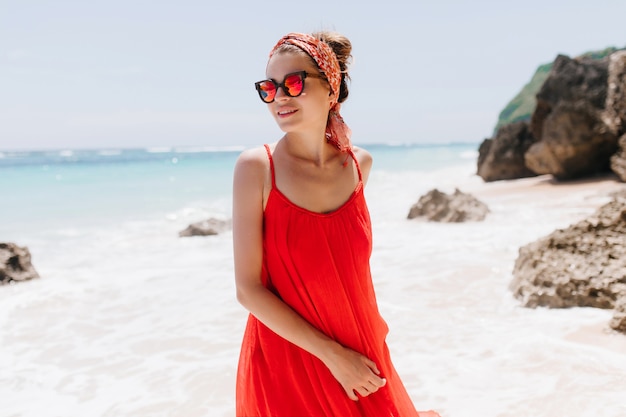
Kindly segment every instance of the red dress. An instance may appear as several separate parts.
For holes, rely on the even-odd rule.
[[[323,214],[307,210],[294,204],[276,188],[273,160],[269,147],[265,145],[270,163],[272,186],[264,213],[262,283],[312,325],[342,345],[361,353],[375,362],[387,383],[375,393],[355,401],[349,399],[339,383],[319,359],[276,334],[253,316],[249,315],[239,360],[236,390],[236,416],[241,417],[422,417],[430,414],[417,412],[392,363],[385,340],[388,328],[378,309],[371,277],[369,262],[372,246],[371,222],[364,195],[360,167],[351,151],[359,176],[358,185],[348,201],[331,213]]]

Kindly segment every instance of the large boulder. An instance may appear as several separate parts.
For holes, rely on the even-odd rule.
[[[204,236],[216,235],[225,231],[229,230],[231,227],[231,220],[224,220],[213,218],[208,219],[190,224],[187,228],[179,232],[179,237]]]
[[[619,149],[611,158],[611,169],[618,177],[622,182],[626,182],[626,132],[619,140]]]
[[[542,140],[532,145],[525,155],[525,163],[530,169],[539,174],[552,174],[556,179],[564,180],[580,178],[610,171],[610,158],[618,150],[617,139],[600,119],[598,112],[591,110],[585,102],[571,103],[564,102],[557,105],[547,117],[544,122]]]
[[[493,139],[485,139],[480,146],[477,167],[477,173],[483,180],[487,182],[536,176],[537,174],[529,169],[526,165],[524,155],[530,147],[536,140],[530,131],[528,121],[521,121],[501,126]]]
[[[8,284],[33,279],[39,277],[31,262],[31,255],[28,248],[19,246],[13,243],[4,243],[0,242],[0,285]]]
[[[610,56],[609,67],[608,87],[605,116],[605,122],[612,132],[621,136],[618,141],[619,149],[611,158],[610,162],[612,171],[618,176],[621,181],[626,182],[626,51],[619,51],[614,53]]]
[[[451,195],[442,192],[437,189],[433,189],[426,194],[419,198],[418,202],[411,207],[407,217],[408,219],[423,218],[429,221],[442,222],[450,222],[483,221],[489,211],[487,205],[477,199],[473,196],[462,192],[458,189]]]
[[[622,134],[626,133],[626,50],[621,50],[610,55],[608,67],[608,84],[605,110],[604,121],[611,131],[618,136]]]
[[[598,109],[604,109],[607,95],[608,67],[609,57],[598,60],[586,57],[571,58],[564,55],[558,55],[554,61],[550,72],[536,96],[536,107],[531,117],[531,133],[539,140],[543,139],[543,127],[545,119],[559,103],[564,102],[576,103],[581,102],[588,103],[591,108]]]
[[[505,107],[499,114],[498,121],[494,130],[494,134],[504,125],[518,121],[525,120],[530,120],[536,107],[536,95],[540,90],[545,81],[548,77],[553,66],[554,62],[549,62],[539,66],[533,75],[531,79]],[[601,50],[597,50],[589,51],[579,56],[579,58],[602,59],[620,50],[620,49],[611,46]]]
[[[521,247],[514,266],[513,277],[510,287],[514,295],[527,307],[544,306],[554,308],[559,308],[579,306],[611,309],[617,307],[617,301],[626,296],[626,192],[615,193],[613,200],[600,208],[592,216],[564,229],[560,229],[537,241]]]
[[[570,58],[560,54],[556,59],[549,75],[537,95],[537,105],[531,119],[530,130],[537,142],[531,146],[525,156],[525,163],[527,167],[538,174],[551,174],[558,179],[572,179],[609,171],[610,167],[610,158],[617,149],[617,137],[604,122],[608,81],[608,57],[599,60],[586,57]]]

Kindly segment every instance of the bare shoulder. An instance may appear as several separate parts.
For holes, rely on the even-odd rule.
[[[269,170],[269,163],[266,150],[263,146],[247,149],[241,152],[238,157],[234,166],[233,181],[234,192],[236,196],[252,193],[256,195],[263,192],[268,174]]]
[[[373,158],[370,152],[363,148],[357,146],[353,146],[353,152],[360,165],[362,173],[363,173],[364,177],[368,176],[372,166],[373,162]]]
[[[373,158],[370,152],[364,148],[357,146],[353,146],[353,152],[356,157],[361,165],[366,164],[372,165]]]
[[[236,161],[234,169],[235,180],[239,177],[243,177],[248,181],[252,178],[259,180],[264,179],[264,174],[267,170],[269,164],[266,150],[264,146],[260,146],[254,148],[246,149],[240,153]]]
[[[264,167],[266,163],[267,159],[267,155],[266,150],[264,146],[260,146],[248,149],[241,152],[237,158],[235,168],[238,169],[253,169],[256,167]]]

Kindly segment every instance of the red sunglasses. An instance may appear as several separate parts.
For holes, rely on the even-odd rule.
[[[297,71],[299,72],[290,73],[286,75],[282,83],[278,83],[273,79],[262,80],[255,83],[255,87],[261,100],[265,103],[272,103],[274,100],[279,87],[281,87],[286,95],[290,97],[298,97],[303,93],[304,87],[304,81],[306,77],[317,78],[321,78],[321,75],[312,74],[305,71]]]

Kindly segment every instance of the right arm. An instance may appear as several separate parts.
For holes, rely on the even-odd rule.
[[[385,384],[385,380],[377,376],[378,371],[374,362],[354,351],[342,346],[315,328],[264,286],[261,281],[261,273],[263,258],[263,220],[264,192],[267,174],[267,158],[264,147],[242,152],[235,165],[233,185],[233,240],[235,281],[238,301],[252,314],[265,325],[280,336],[317,357],[327,366],[351,399],[357,400],[354,390],[363,396],[369,395]]]

